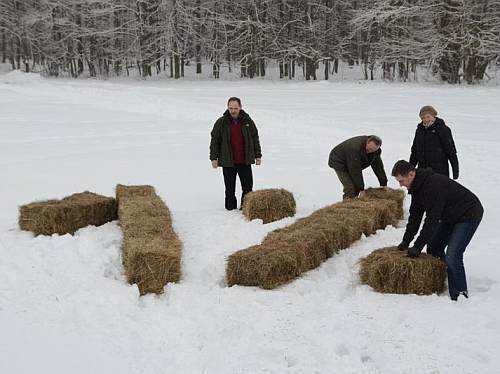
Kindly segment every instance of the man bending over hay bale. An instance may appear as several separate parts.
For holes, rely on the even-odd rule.
[[[79,229],[90,225],[99,226],[117,219],[117,208],[115,199],[111,197],[106,197],[87,191],[74,194],[59,200],[48,200],[20,206],[19,211],[19,225],[21,229],[33,232],[36,235],[68,234],[73,234]]]
[[[243,204],[243,213],[249,220],[258,219],[262,219],[264,224],[282,219],[286,217],[293,217],[296,212],[296,204],[292,193],[284,189],[265,189],[261,190],[250,192],[245,196]]]
[[[137,284],[141,295],[148,293],[162,293],[165,285],[170,282],[179,282],[181,274],[181,253],[182,245],[172,227],[170,211],[163,201],[156,194],[152,186],[131,186],[117,185],[116,190],[118,205],[118,214],[123,234],[123,261],[128,281]]]
[[[410,163],[404,160],[399,160],[393,167],[392,174],[401,186],[408,188],[408,192],[412,197],[408,222],[402,242],[397,246],[401,250],[407,250],[409,256],[418,257],[423,248],[427,244],[427,253],[444,260],[447,264],[448,274],[448,286],[450,298],[456,301],[461,294],[468,299],[468,293],[463,258],[464,253],[482,219],[483,213],[483,207],[476,195],[460,184],[444,175],[438,174],[429,169],[417,169]],[[426,217],[421,231],[413,246],[408,247],[419,230],[424,213]]]
[[[363,169],[371,166],[380,183],[380,186],[387,187],[387,179],[383,163],[381,157],[381,148],[382,142],[381,138],[375,135],[369,136],[359,136],[351,138],[339,144],[331,150],[329,157],[328,165],[333,168],[343,186],[343,200],[351,199],[359,196],[360,192],[364,191]]]
[[[397,250],[397,247],[389,247],[376,250],[366,257],[360,260],[360,275],[361,283],[369,285],[378,292],[400,294],[410,294],[427,295],[435,293],[440,293],[445,290],[446,266],[444,262],[432,256],[424,254],[417,258],[410,258],[405,252]]]

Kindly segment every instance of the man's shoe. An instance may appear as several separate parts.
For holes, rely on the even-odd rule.
[[[456,294],[452,295],[450,295],[451,300],[453,301],[457,301],[459,296],[462,295],[467,299],[468,299],[468,291],[463,291]]]

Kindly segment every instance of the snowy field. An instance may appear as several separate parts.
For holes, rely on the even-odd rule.
[[[1,166],[0,255],[0,373],[218,373],[500,373],[500,312],[500,242],[498,234],[500,172],[500,88],[355,82],[189,81],[145,81],[49,80],[16,72],[0,75],[0,162]],[[326,164],[330,149],[339,142],[351,136],[375,133],[383,138],[383,157],[388,175],[395,160],[408,157],[420,106],[432,103],[453,130],[462,169],[459,181],[476,193],[485,205],[485,217],[465,256],[470,298],[453,304],[447,294],[427,296],[379,294],[359,284],[357,261],[376,248],[400,243],[405,223],[365,238],[293,283],[272,291],[234,286],[229,288],[224,285],[225,258],[232,252],[260,242],[268,231],[290,224],[293,218],[265,225],[259,221],[247,222],[239,211],[226,212],[223,207],[224,190],[221,169],[213,170],[208,159],[209,133],[216,118],[224,111],[228,96],[239,96],[260,130],[264,164],[254,168],[254,188],[283,187],[295,193],[299,217],[341,199],[341,185]],[[86,190],[113,196],[115,184],[153,184],[172,211],[175,228],[184,244],[182,283],[167,285],[164,295],[139,298],[137,287],[126,284],[120,257],[121,232],[116,222],[80,230],[73,236],[34,237],[17,229],[17,206],[38,199],[55,198]],[[366,184],[377,185],[372,171],[365,171]],[[390,177],[390,187],[398,186]]]

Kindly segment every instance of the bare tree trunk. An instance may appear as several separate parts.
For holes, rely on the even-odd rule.
[[[179,79],[180,77],[180,60],[179,55],[180,54],[176,53],[174,55],[174,77],[175,79]]]
[[[2,39],[1,45],[2,45],[1,49],[2,55],[2,63],[5,63],[6,61],[7,56],[6,55],[6,36],[4,31],[2,30]]]

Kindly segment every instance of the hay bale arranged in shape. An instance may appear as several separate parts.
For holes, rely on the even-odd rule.
[[[182,244],[173,229],[171,217],[169,209],[157,194],[152,186],[131,186],[117,185],[116,190],[118,205],[118,215],[123,235],[123,262],[128,282],[137,284],[141,295],[148,293],[161,293],[165,285],[170,282],[179,282],[181,275],[181,258]]]
[[[381,187],[379,188],[368,188],[365,192],[365,198],[370,199],[387,199],[394,200],[397,204],[397,218],[402,220],[403,216],[403,203],[405,196],[405,192],[400,189],[392,189],[391,191],[387,191]]]
[[[424,253],[416,258],[411,258],[407,256],[407,252],[397,250],[397,247],[387,247],[376,250],[366,257],[360,260],[360,275],[361,283],[369,285],[378,292],[386,293],[427,295],[435,293],[441,293],[446,289],[445,282],[447,275],[446,263],[434,257]]]
[[[355,199],[337,203],[314,212],[309,216],[298,220],[290,226],[270,232],[264,239],[262,243],[236,252],[229,256],[226,269],[226,280],[229,286],[237,284],[248,286],[258,286],[265,289],[271,289],[291,281],[307,271],[313,269],[342,249],[346,248],[360,238],[362,234],[369,235],[373,234],[376,230],[385,228],[389,224],[396,224],[398,220],[397,215],[398,209],[396,201],[384,199],[372,199],[366,197],[362,199]]]
[[[262,219],[264,224],[282,219],[286,217],[293,217],[296,212],[296,205],[294,197],[292,193],[284,189],[263,189],[248,193],[245,196],[242,209],[243,213],[249,220],[258,219]]]
[[[19,225],[21,229],[33,232],[36,235],[68,234],[73,234],[79,229],[89,225],[99,226],[117,219],[117,209],[116,200],[111,197],[107,197],[87,191],[80,193],[76,193],[60,200],[49,200],[30,203],[19,207]]]

